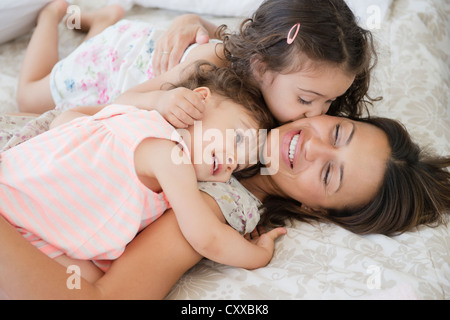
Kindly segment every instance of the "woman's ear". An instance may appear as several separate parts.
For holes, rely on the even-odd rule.
[[[311,214],[314,214],[316,216],[325,216],[327,213],[328,212],[324,209],[318,209],[309,207],[303,204],[302,203],[301,207],[303,210]]]
[[[206,101],[210,98],[211,94],[211,92],[209,88],[207,87],[199,87],[195,89],[192,91],[200,93],[203,97],[203,100]]]

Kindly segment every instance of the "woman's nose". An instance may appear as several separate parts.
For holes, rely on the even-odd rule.
[[[305,157],[307,161],[314,161],[323,157],[329,156],[335,151],[334,149],[328,141],[328,143],[316,137],[313,137],[308,140],[306,144]]]

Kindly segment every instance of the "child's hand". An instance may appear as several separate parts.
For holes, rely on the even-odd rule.
[[[258,267],[263,267],[267,265],[270,261],[273,255],[274,249],[274,242],[278,237],[287,233],[287,230],[284,228],[276,228],[268,232],[266,232],[262,227],[257,227],[252,233],[245,235],[245,238],[259,247],[265,249],[267,256],[267,261]]]
[[[202,119],[205,108],[205,103],[201,94],[186,88],[181,87],[168,91],[162,92],[157,104],[157,109],[164,118],[176,128],[185,128],[190,125],[194,125],[194,121]]]

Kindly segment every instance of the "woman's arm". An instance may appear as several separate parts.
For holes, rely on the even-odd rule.
[[[171,70],[132,88],[120,95],[113,103],[131,105],[143,109],[159,111],[162,116],[174,126],[179,128],[183,128],[192,123],[199,118],[198,112],[202,113],[204,109],[201,95],[191,90],[184,88],[178,88],[174,90],[166,91],[169,85],[173,85],[179,83],[181,79],[192,73],[194,64],[199,60],[203,60],[208,61],[218,66],[223,66],[226,60],[222,59],[221,51],[216,44],[206,44],[194,48],[189,54],[184,62],[176,66]]]
[[[115,283],[109,287],[116,293],[116,297],[128,299],[163,299],[184,273],[200,261],[203,257],[194,250],[186,240],[182,234],[173,210],[169,210],[145,229],[133,240],[119,259],[115,261],[102,281]],[[214,199],[208,195],[202,194],[205,200],[216,215],[223,218],[222,212]]]
[[[108,271],[100,280],[92,284],[81,278],[81,289],[68,289],[67,281],[71,275],[67,273],[67,269],[45,255],[28,242],[9,224],[0,215],[0,237],[2,244],[0,248],[0,292],[2,288],[10,299],[161,299],[165,297],[173,286],[184,273],[202,258],[188,243],[182,235],[172,210],[169,210],[161,217],[141,232],[127,247],[123,255],[116,260]],[[209,198],[208,202],[217,214],[221,214],[217,205],[213,199],[205,195]]]
[[[2,240],[2,246],[0,246],[0,286],[9,298],[14,299],[53,299],[64,298],[60,293],[78,293],[82,290],[77,291],[68,290],[67,285],[68,275],[64,267],[46,256],[28,242],[2,217],[0,217],[0,236]],[[93,287],[89,290],[84,279],[80,279],[84,296],[90,298],[94,296],[98,288]]]

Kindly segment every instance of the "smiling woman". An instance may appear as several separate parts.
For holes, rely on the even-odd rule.
[[[272,131],[268,137],[265,153],[270,155],[270,160],[267,165],[270,176],[256,176],[240,182],[263,202],[264,213],[261,217],[263,224],[274,226],[284,225],[286,219],[294,219],[303,221],[316,220],[333,222],[353,232],[361,234],[376,233],[391,235],[409,230],[420,224],[432,225],[444,222],[446,212],[450,207],[450,175],[446,168],[450,166],[450,157],[435,157],[425,154],[411,139],[408,133],[401,124],[391,119],[375,118],[353,121],[345,118],[323,116],[311,118],[301,119],[278,128],[275,136]]]
[[[298,200],[314,209],[328,208],[341,209],[350,205],[355,206],[366,203],[372,199],[381,183],[385,168],[385,164],[390,152],[389,144],[383,131],[373,126],[364,123],[354,122],[345,119],[325,116],[323,117],[316,117],[284,126],[280,130],[279,154],[283,157],[279,174],[272,176],[275,183],[286,191],[287,196]],[[358,180],[360,183],[351,183]],[[298,137],[295,142],[293,137]],[[296,188],[292,188],[295,183]]]

